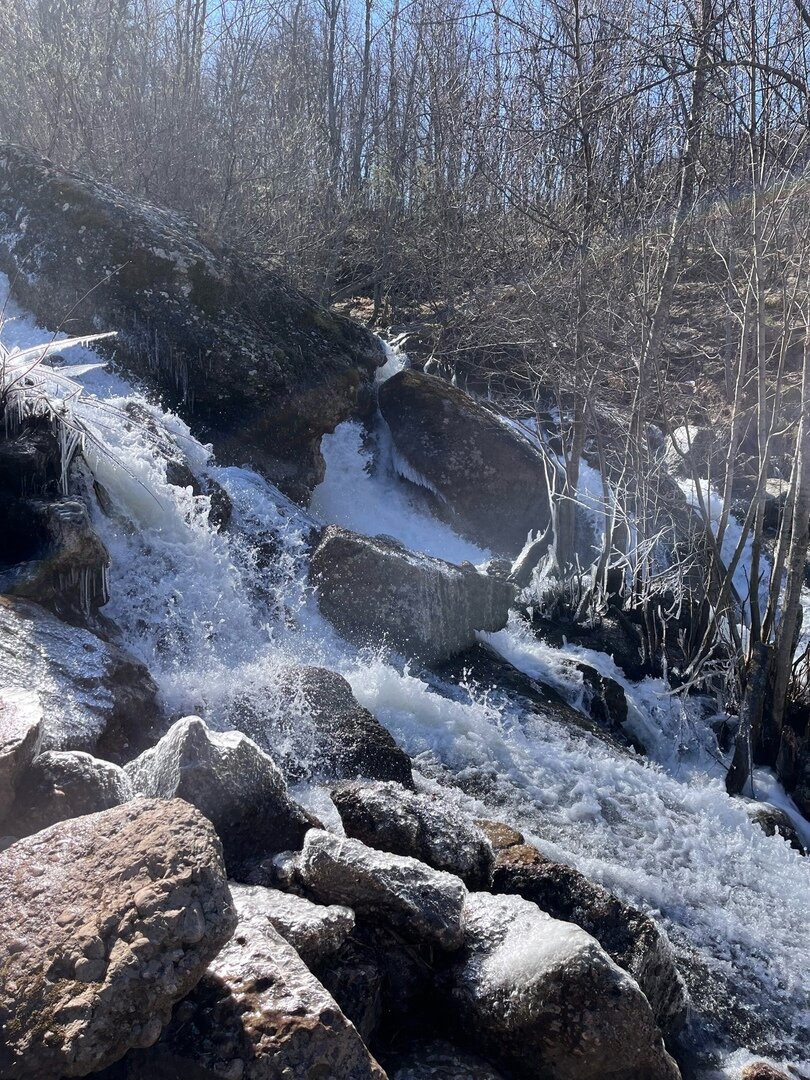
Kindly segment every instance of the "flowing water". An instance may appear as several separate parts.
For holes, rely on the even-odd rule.
[[[122,643],[149,665],[172,717],[195,713],[221,728],[240,721],[259,728],[283,761],[297,758],[310,786],[299,795],[326,805],[317,788],[317,762],[306,760],[308,739],[289,728],[276,692],[280,671],[290,664],[318,664],[338,671],[414,760],[421,786],[439,790],[477,814],[497,817],[521,828],[538,846],[658,917],[673,941],[697,1004],[689,1035],[697,1051],[716,1050],[718,1076],[735,1077],[752,1052],[795,1064],[799,1075],[810,1075],[810,1006],[808,1002],[810,861],[750,823],[740,803],[727,797],[701,702],[683,705],[658,681],[630,684],[607,656],[573,648],[555,649],[536,639],[516,615],[499,634],[483,635],[488,645],[521,670],[555,684],[576,706],[582,685],[572,661],[584,659],[626,686],[632,728],[649,749],[648,758],[616,751],[597,739],[573,732],[536,709],[523,710],[488,687],[448,684],[382,651],[359,652],[345,643],[320,615],[306,578],[308,545],[314,526],[333,521],[362,532],[392,534],[414,549],[457,561],[485,562],[490,556],[432,517],[393,452],[383,423],[370,434],[351,421],[323,440],[327,474],[304,511],[249,468],[219,468],[181,420],[147,403],[133,387],[93,365],[99,358],[79,347],[54,377],[73,377],[85,390],[71,405],[109,449],[85,449],[93,477],[106,491],[94,521],[112,556],[106,613],[119,628]],[[208,524],[209,498],[169,485],[158,441],[172,440],[196,470],[219,482],[233,500],[234,516],[226,533]],[[49,339],[10,304],[1,338],[8,348]],[[758,795],[785,800],[769,773],[758,774]],[[134,424],[124,410],[134,402],[147,412]],[[382,375],[395,371],[399,361],[392,355]]]

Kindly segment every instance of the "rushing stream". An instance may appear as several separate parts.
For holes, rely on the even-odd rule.
[[[196,713],[222,728],[246,712],[277,739],[280,753],[306,756],[306,739],[287,728],[274,691],[282,666],[314,663],[334,669],[349,679],[357,698],[383,722],[414,760],[423,786],[442,788],[473,811],[515,823],[541,848],[659,917],[673,941],[697,1005],[690,1036],[700,1051],[718,1043],[718,1026],[730,1035],[730,1046],[720,1047],[721,1076],[734,1077],[753,1051],[810,1070],[810,1008],[808,1004],[810,864],[778,837],[767,837],[725,793],[721,769],[712,754],[704,710],[684,707],[660,682],[628,683],[606,655],[539,643],[516,617],[498,634],[486,635],[487,644],[525,673],[551,681],[576,703],[578,689],[571,660],[580,656],[623,683],[629,696],[632,728],[649,749],[649,758],[619,752],[589,736],[578,735],[534,710],[526,714],[473,684],[451,687],[385,653],[361,653],[344,642],[320,615],[306,580],[308,538],[314,525],[335,521],[359,532],[392,534],[414,549],[456,561],[485,562],[490,556],[430,516],[402,475],[383,428],[368,437],[357,423],[346,423],[323,441],[328,470],[306,513],[250,469],[217,467],[181,421],[150,406],[129,385],[92,364],[98,360],[89,350],[75,349],[61,369],[108,406],[80,398],[72,406],[103,438],[111,454],[87,451],[94,476],[106,490],[105,511],[95,506],[95,524],[112,556],[106,613],[119,628],[123,644],[148,664],[172,716]],[[208,523],[209,499],[167,484],[164,463],[148,423],[133,424],[122,410],[135,399],[173,436],[196,472],[207,471],[229,493],[235,509],[229,530],[220,533]],[[1,338],[8,348],[49,339],[10,304]],[[758,775],[758,795],[781,798],[771,776]],[[397,368],[393,356],[382,375]]]

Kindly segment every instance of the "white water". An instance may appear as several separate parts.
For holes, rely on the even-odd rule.
[[[124,644],[148,663],[172,714],[199,713],[221,727],[240,721],[261,724],[281,755],[303,752],[304,741],[286,728],[273,698],[280,668],[289,663],[320,663],[346,675],[360,701],[374,712],[415,760],[424,782],[477,812],[511,821],[551,853],[660,917],[683,958],[709,974],[698,982],[732,986],[749,1021],[719,1075],[736,1077],[750,1050],[769,1050],[775,1060],[802,1062],[808,1069],[807,935],[810,865],[778,837],[766,837],[725,793],[719,769],[713,772],[701,741],[706,730],[657,684],[628,685],[633,718],[658,762],[620,753],[595,739],[571,731],[546,714],[519,710],[485,687],[448,687],[386,655],[358,655],[321,618],[306,584],[306,543],[312,520],[335,521],[367,533],[386,532],[429,554],[481,562],[487,557],[414,504],[381,447],[376,466],[356,424],[346,424],[324,442],[327,476],[313,497],[310,518],[251,470],[217,468],[180,420],[155,411],[197,469],[208,468],[234,500],[234,520],[226,535],[207,525],[208,500],[167,485],[162,461],[146,431],[127,422],[121,412],[90,401],[73,406],[90,422],[100,424],[117,460],[89,455],[116,508],[111,518],[96,510],[96,524],[113,557],[107,613],[119,626]],[[488,643],[533,677],[544,674],[575,698],[570,659],[580,656],[616,678],[610,658],[573,649],[556,650],[536,642],[516,620]],[[75,375],[88,390],[119,408],[136,395],[120,380],[94,370]],[[3,341],[24,344],[43,338],[30,321],[21,317],[3,330]],[[694,1039],[706,1038],[705,1020],[698,1018]],[[701,1006],[712,1012],[711,991],[703,992]],[[95,359],[79,350],[80,363]]]

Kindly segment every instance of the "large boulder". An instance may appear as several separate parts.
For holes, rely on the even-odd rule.
[[[4,821],[14,802],[18,779],[25,774],[40,747],[42,735],[42,712],[38,696],[35,691],[0,686],[0,825]]]
[[[231,934],[236,921],[224,871],[221,848],[210,824],[188,802],[140,800],[122,807],[59,823],[0,852],[0,1074],[9,1080],[45,1080],[86,1075],[114,1062],[132,1047],[151,1045],[158,1039],[175,1003],[192,989]]]
[[[241,918],[259,926],[267,922],[294,948],[308,966],[312,967],[325,961],[339,950],[354,929],[355,917],[351,909],[342,905],[329,905],[317,904],[303,897],[260,886],[239,884],[232,881],[230,888]]]
[[[160,716],[156,687],[144,666],[126,653],[88,630],[66,624],[36,603],[0,596],[0,683],[37,687],[43,710],[42,748],[53,750],[79,750],[121,760],[138,752],[147,745]]]
[[[375,370],[385,359],[381,343],[362,327],[317,306],[277,274],[236,253],[197,227],[191,220],[62,169],[18,147],[0,146],[0,269],[9,275],[15,295],[48,329],[66,329],[72,334],[103,330],[116,330],[115,362],[148,385],[191,423],[197,436],[213,442],[220,457],[256,465],[294,497],[303,497],[322,478],[324,467],[319,448],[321,435],[355,413]]]
[[[491,844],[481,829],[439,796],[408,791],[395,783],[346,783],[333,788],[332,797],[347,835],[377,849],[415,858],[433,867],[457,875],[472,889],[489,888],[495,856]]]
[[[474,645],[477,630],[496,631],[506,625],[509,608],[515,594],[513,586],[504,580],[482,573],[470,564],[457,565],[410,551],[391,537],[365,537],[336,526],[328,526],[311,559],[310,576],[317,589],[319,608],[343,635],[361,645],[386,643],[395,650],[428,663],[439,662]]]
[[[521,897],[471,893],[465,906],[465,949],[452,975],[452,999],[462,1025],[510,1066],[516,1076],[546,1080],[679,1080],[678,1068],[666,1052],[649,1005],[637,984],[608,957],[595,939],[573,924],[557,921]]]
[[[283,776],[271,758],[241,732],[213,732],[199,717],[188,717],[176,722],[156,745],[126,765],[125,769],[135,792],[151,798],[183,798],[198,808],[213,824],[222,842],[229,873],[237,875],[264,856],[283,850],[298,849],[313,821],[290,797]]]
[[[523,435],[492,410],[442,379],[405,369],[386,381],[379,390],[380,410],[391,431],[400,473],[434,495],[435,511],[460,532],[494,552],[515,557],[522,549],[530,531],[544,530],[550,519],[549,493],[542,455]]]
[[[446,949],[456,949],[462,942],[462,910],[467,892],[460,879],[447,873],[434,870],[413,858],[381,852],[353,839],[337,836],[322,830],[312,830],[307,835],[298,866],[298,875],[306,889],[324,903],[345,904],[361,916],[375,919],[402,931],[412,939],[437,944]]]
[[[54,499],[30,498],[5,502],[0,499],[0,518],[5,513],[10,519],[4,523],[4,538],[12,537],[19,561],[3,568],[0,561],[0,591],[39,602],[64,620],[81,624],[97,614],[100,607],[107,602],[106,575],[110,560],[106,548],[91,525],[86,505],[78,499],[66,498]]]
[[[276,685],[277,712],[283,716],[299,771],[306,775],[337,779],[365,778],[396,781],[409,787],[413,784],[410,758],[396,743],[389,731],[366,709],[358,703],[347,680],[324,667],[284,667]],[[295,762],[289,762],[289,770],[295,770]],[[261,735],[257,732],[257,741],[261,742]]]
[[[575,923],[594,937],[617,964],[632,975],[647,997],[658,1025],[667,1034],[674,1034],[683,1025],[688,1013],[688,994],[667,938],[653,920],[637,909],[623,902],[602,887],[591,882],[572,867],[548,860],[535,848],[522,842],[504,847],[497,852],[492,888],[495,893],[517,894],[534,903],[554,918]]]
[[[239,920],[234,936],[216,958],[191,995],[177,1007],[172,1022],[158,1044],[150,1050],[132,1052],[107,1080],[273,1080],[385,1080],[385,1074],[366,1048],[359,1034],[321,983],[313,976],[296,952],[253,906],[237,893],[235,903]]]
[[[35,758],[22,777],[17,797],[6,821],[5,830],[16,837],[26,836],[46,828],[60,821],[97,812],[121,805],[134,797],[128,776],[120,766],[79,751],[46,751]]]

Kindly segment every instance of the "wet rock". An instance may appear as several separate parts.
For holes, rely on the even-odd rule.
[[[619,613],[605,615],[591,625],[577,623],[572,620],[551,620],[534,613],[532,620],[532,627],[538,636],[559,648],[566,642],[608,654],[629,679],[638,682],[651,672],[643,657],[640,635],[637,628],[625,617]]]
[[[378,1032],[392,996],[388,990],[386,964],[375,945],[381,934],[378,929],[375,941],[370,942],[368,928],[364,927],[359,936],[359,942],[352,937],[341,948],[337,954],[315,968],[315,974],[338,1003],[342,1011],[357,1029],[366,1044],[371,1045]],[[392,949],[387,956],[399,958],[397,951]],[[403,965],[399,965],[398,974],[407,969]]]
[[[122,650],[83,628],[68,625],[40,606],[28,601],[0,596],[0,684],[17,684],[37,687],[43,710],[42,748],[50,750],[80,750],[119,761],[132,756],[149,744],[160,717],[156,687],[144,666]]]
[[[399,542],[388,537],[366,537],[335,526],[328,527],[313,555],[309,574],[316,587],[320,609],[342,634],[357,643],[379,645],[382,641],[403,654],[429,663],[441,661],[474,645],[476,630],[498,630],[505,626],[515,589],[508,582],[479,572],[470,564],[456,565],[405,549]]]
[[[542,456],[529,441],[494,412],[459,389],[438,378],[407,369],[384,382],[379,391],[380,410],[390,429],[396,453],[395,460],[401,474],[433,495],[434,510],[460,532],[493,552],[513,557],[521,551],[530,531],[543,530],[550,519],[549,496]]]
[[[168,459],[166,467],[166,478],[170,484],[183,488],[190,488],[195,496],[207,496],[211,502],[208,517],[209,523],[218,529],[225,529],[229,525],[233,510],[232,500],[224,488],[209,475],[198,477],[184,460]]]
[[[490,884],[494,860],[493,850],[485,835],[474,824],[435,795],[411,792],[394,783],[350,783],[333,788],[332,796],[347,835],[379,850],[412,857],[436,869],[446,871],[460,877],[470,889],[487,888]]]
[[[309,774],[334,779],[365,778],[396,781],[412,787],[412,771],[410,759],[383,725],[366,709],[357,702],[347,681],[337,673],[319,667],[291,667],[283,670],[278,686],[279,712],[286,717],[299,765],[311,762]]]
[[[647,997],[658,1025],[666,1034],[674,1034],[684,1023],[688,1010],[688,995],[667,938],[654,922],[642,912],[624,903],[600,886],[593,884],[572,867],[547,860],[536,848],[521,843],[498,851],[493,878],[493,892],[507,894],[519,894],[555,918],[575,923],[593,936],[617,964],[632,975]]]
[[[230,888],[241,922],[260,928],[269,923],[296,951],[308,966],[312,967],[323,962],[338,951],[354,928],[355,920],[353,911],[346,906],[317,904],[299,896],[260,886],[242,885],[232,882]]]
[[[299,865],[300,878],[305,887],[322,902],[344,904],[352,908],[359,916],[370,917],[401,930],[413,939],[435,943],[446,949],[456,949],[462,942],[462,911],[466,890],[461,880],[445,872],[434,870],[413,858],[381,852],[369,847],[357,840],[336,836],[321,830],[312,830],[307,834]]]
[[[386,1060],[386,1066],[390,1080],[503,1080],[502,1075],[481,1058],[444,1041],[435,1040],[419,1042],[410,1045],[403,1051]]]
[[[496,855],[501,851],[515,846],[524,844],[525,840],[521,833],[505,823],[484,819],[476,819],[476,824],[487,837]]]
[[[805,850],[795,826],[786,812],[771,804],[745,799],[745,811],[753,823],[759,825],[765,834],[769,836],[777,835],[789,843],[791,847],[805,855]]]
[[[370,1055],[358,1033],[322,984],[313,976],[296,952],[268,922],[245,918],[240,911],[239,923],[233,936],[190,995],[177,1008],[171,1023],[158,1044],[150,1050],[132,1052],[113,1075],[117,1080],[300,1080],[385,1080],[385,1073]]]
[[[577,663],[575,668],[582,674],[585,693],[585,707],[592,720],[617,737],[627,738],[624,727],[628,717],[628,707],[624,688],[615,680],[602,674],[589,664]]]
[[[35,418],[27,416],[22,424],[15,422],[15,418],[5,413],[0,430],[0,502],[18,500],[34,496],[57,495],[60,476],[61,455],[58,437],[50,421],[46,417]],[[5,534],[0,534],[4,536],[3,549],[6,545]]]
[[[132,788],[124,770],[119,766],[78,751],[67,752],[47,751],[36,757],[23,776],[18,795],[5,826],[17,836],[27,836],[61,821],[97,812],[121,805],[133,797]]]
[[[323,476],[320,437],[370,403],[373,372],[386,358],[375,336],[351,321],[317,306],[282,278],[205,234],[189,219],[66,171],[20,148],[6,145],[0,149],[0,268],[9,275],[15,297],[49,329],[59,329],[66,312],[70,312],[70,333],[115,329],[115,363],[138,378],[188,421],[202,441],[213,441],[219,459],[255,465],[293,497],[304,498]]]
[[[472,893],[465,904],[465,948],[452,975],[452,1003],[466,1029],[522,1077],[541,1077],[559,1080],[677,1080],[680,1076],[677,1066],[667,1054],[648,1003],[637,984],[610,959],[594,938],[572,924],[557,921],[520,897]]]
[[[156,1042],[174,1004],[191,990],[233,931],[236,922],[224,872],[220,845],[209,823],[187,802],[140,800],[118,808],[64,822],[18,842],[0,854],[0,953],[3,957],[0,990],[0,1075],[18,1080],[83,1076],[113,1063],[131,1048]]]
[[[742,1069],[741,1076],[741,1080],[790,1080],[789,1074],[780,1070],[766,1062],[762,1061],[756,1061],[747,1065]]]
[[[15,529],[23,531],[29,548],[25,551],[17,544],[18,554],[24,556],[14,565],[0,569],[0,591],[37,602],[67,621],[82,624],[98,613],[98,609],[107,601],[106,578],[109,556],[102,542],[91,526],[86,506],[81,500],[63,498],[54,500],[28,499],[5,505],[13,518]]]
[[[250,864],[274,852],[299,849],[312,820],[290,797],[282,775],[270,757],[241,732],[213,732],[197,717],[189,717],[176,722],[157,744],[126,766],[126,771],[135,792],[151,798],[183,798],[195,806],[212,822],[222,843],[229,872],[238,878]]]
[[[38,695],[33,691],[3,686],[0,690],[0,823],[4,822],[15,800],[15,792],[19,778],[23,777],[38,751],[42,737],[42,712]]]

